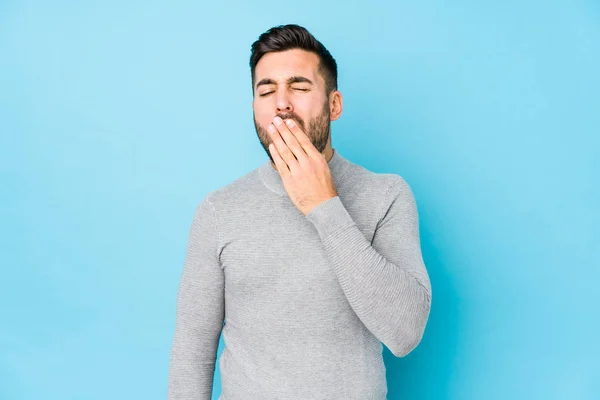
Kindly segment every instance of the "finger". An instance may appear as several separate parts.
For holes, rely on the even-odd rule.
[[[276,147],[272,142],[270,145],[269,143],[269,150],[272,157],[274,161],[278,171],[282,176],[283,177],[287,177],[290,172],[287,165],[283,159],[281,157]]]
[[[275,117],[273,121],[276,128],[285,142],[300,164],[304,164],[307,160],[307,155],[295,136],[290,130],[286,124],[282,121],[280,117]]]
[[[288,119],[286,121],[287,126],[296,139],[296,140],[302,148],[306,155],[313,158],[318,157],[322,155],[316,148],[305,133],[302,130],[294,120]]]
[[[280,156],[287,165],[291,172],[299,166],[298,162],[295,157],[294,154],[283,139],[273,124],[268,125],[268,129],[271,139],[277,150]]]

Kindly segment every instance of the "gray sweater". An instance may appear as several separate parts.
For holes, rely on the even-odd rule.
[[[177,298],[175,330],[171,350],[168,381],[168,399],[211,400],[218,344],[222,332],[225,346],[219,360],[222,389],[219,400],[321,399],[334,400],[382,400],[387,398],[386,371],[382,355],[382,343],[397,357],[406,356],[421,341],[430,312],[431,285],[421,254],[417,208],[411,188],[400,175],[375,173],[349,161],[335,149],[329,164],[338,195],[322,203],[305,216],[294,205],[286,193],[281,177],[268,160],[261,166],[231,183],[207,194],[197,207],[192,220]]]

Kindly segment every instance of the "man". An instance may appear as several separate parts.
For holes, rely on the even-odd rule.
[[[430,313],[431,285],[421,254],[417,209],[410,187],[399,175],[373,173],[349,161],[331,147],[330,122],[341,117],[343,96],[337,89],[337,65],[330,52],[305,29],[295,24],[270,28],[252,46],[250,64],[252,77],[254,121],[258,137],[269,158],[263,165],[230,184],[208,194],[196,209],[191,225],[188,244],[177,300],[176,325],[171,354],[168,387],[168,399],[210,399],[219,338],[222,331],[225,346],[219,362],[222,388],[219,400],[320,399],[386,400],[387,389],[382,343],[397,357],[405,356],[420,343]]]

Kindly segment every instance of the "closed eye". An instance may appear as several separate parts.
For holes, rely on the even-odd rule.
[[[311,89],[303,88],[295,88],[293,89],[299,91],[303,92],[307,92]],[[274,92],[267,92],[259,95],[260,97],[264,97]]]

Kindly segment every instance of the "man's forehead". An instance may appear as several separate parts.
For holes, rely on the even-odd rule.
[[[259,61],[255,70],[255,81],[257,82],[262,79],[269,78],[278,81],[283,81],[292,76],[304,76],[315,81],[318,72],[319,62],[318,56],[313,53],[298,49],[293,49],[281,52],[273,52],[265,54]]]

